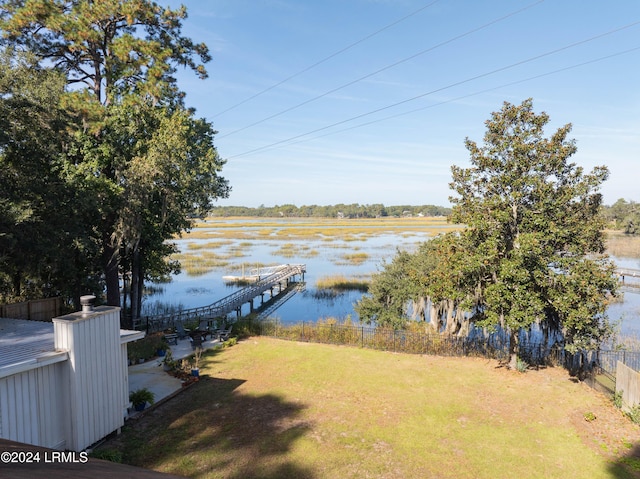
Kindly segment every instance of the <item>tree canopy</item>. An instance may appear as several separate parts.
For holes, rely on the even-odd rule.
[[[40,68],[32,55],[7,49],[0,51],[0,182],[3,186],[0,190],[0,297],[6,301],[32,297],[62,295],[66,297],[80,295],[83,290],[95,287],[94,263],[97,247],[91,236],[91,224],[81,211],[83,203],[81,192],[68,188],[62,174],[62,152],[69,145],[74,124],[62,105],[65,81],[63,76],[54,70]]]
[[[26,186],[32,182],[46,182],[48,167],[55,171],[58,192],[65,192],[76,199],[65,203],[74,207],[60,210],[70,215],[82,232],[69,233],[67,225],[46,220],[41,221],[44,230],[66,231],[67,244],[91,246],[91,262],[97,262],[106,286],[106,304],[120,305],[120,275],[131,279],[132,314],[139,312],[143,280],[176,271],[176,265],[165,261],[172,248],[164,242],[190,226],[189,216],[211,209],[213,200],[229,195],[228,182],[219,175],[224,163],[213,145],[215,131],[212,125],[184,106],[184,96],[178,88],[174,74],[178,67],[190,68],[201,78],[208,76],[203,64],[211,60],[206,45],[196,43],[181,34],[182,22],[187,16],[185,7],[173,10],[147,0],[20,0],[0,4],[0,28],[5,51],[23,50],[30,52],[34,70],[58,79],[53,112],[61,111],[65,122],[62,128],[57,124],[53,140],[34,143],[50,149],[32,169],[19,163],[26,152],[6,147],[0,151],[2,165],[18,165],[14,173]],[[10,198],[2,198],[8,213],[2,217],[11,232],[28,212],[23,193],[16,193]],[[18,121],[28,110],[12,99],[3,103],[10,111],[8,132],[24,122],[46,117],[43,112]],[[42,138],[54,128],[40,120],[30,131],[33,136]],[[7,63],[9,77],[18,75],[18,65]],[[81,288],[76,288],[75,299],[79,298]]]
[[[470,168],[452,167],[452,222],[467,225],[459,234],[450,234],[437,240],[433,247],[419,251],[416,255],[431,254],[436,256],[422,276],[422,294],[435,308],[433,324],[439,332],[466,332],[468,321],[481,328],[499,328],[510,335],[511,362],[514,367],[518,352],[519,333],[537,324],[546,334],[559,332],[570,349],[597,345],[609,331],[605,311],[608,296],[616,292],[612,263],[604,256],[603,221],[599,188],[608,175],[606,167],[596,167],[589,174],[568,159],[576,152],[575,141],[568,139],[571,125],[562,126],[548,138],[543,132],[550,119],[546,113],[534,113],[532,100],[526,100],[520,106],[507,103],[486,122],[487,128],[482,146],[467,138],[466,146],[470,154]],[[365,310],[365,318],[376,318]],[[372,298],[381,306],[380,296]],[[371,306],[369,298],[361,305]]]
[[[19,0],[4,3],[0,9],[0,29],[6,42],[24,47],[66,74],[68,83],[82,85],[79,91],[87,91],[94,100],[105,105],[114,102],[119,96],[134,93],[159,99],[174,96],[176,81],[173,75],[178,65],[192,68],[202,79],[208,75],[203,64],[211,60],[206,44],[197,44],[181,34],[182,21],[188,16],[185,6],[173,10],[148,0]]]
[[[621,230],[626,234],[631,235],[636,235],[640,234],[640,205],[634,201],[628,201],[620,197],[613,205],[606,207],[604,211],[605,217],[609,222],[610,227]]]

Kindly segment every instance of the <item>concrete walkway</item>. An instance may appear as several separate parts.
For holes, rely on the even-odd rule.
[[[146,388],[153,392],[155,396],[155,403],[157,403],[181,390],[183,385],[181,380],[164,371],[162,361],[165,358],[159,357],[141,364],[129,366],[128,370],[129,374],[129,391],[134,391],[142,388]],[[177,345],[170,345],[174,360],[179,360],[187,357],[194,353],[191,342],[188,338],[177,341]],[[208,349],[219,347],[222,343],[217,339],[210,339],[202,343],[202,349]],[[134,417],[140,413],[132,410],[130,410],[128,417]]]

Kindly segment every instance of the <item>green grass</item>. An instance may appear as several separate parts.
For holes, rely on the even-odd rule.
[[[281,341],[265,338],[250,338],[231,348],[207,353],[202,359],[200,382],[124,428],[121,435],[102,446],[126,463],[193,478],[358,478],[365,477],[406,478],[590,478],[631,477],[630,458],[607,459],[598,444],[598,433],[587,434],[578,427],[598,427],[604,400],[587,386],[570,381],[564,370],[550,369],[520,374],[497,367],[495,362],[477,359],[458,359],[397,354],[328,345]],[[598,419],[588,423],[584,418],[585,411],[593,411]],[[619,440],[638,441],[638,436]]]

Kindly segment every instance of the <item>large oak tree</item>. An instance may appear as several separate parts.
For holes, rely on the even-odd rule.
[[[546,339],[558,332],[570,351],[598,346],[610,330],[605,312],[609,296],[616,293],[617,281],[613,274],[613,265],[604,254],[603,221],[599,188],[608,175],[606,167],[597,167],[588,173],[569,160],[576,151],[575,141],[569,139],[570,125],[562,126],[548,138],[543,129],[550,122],[547,113],[535,114],[531,99],[519,105],[506,104],[486,122],[486,132],[482,146],[467,138],[466,145],[470,153],[470,168],[453,166],[451,188],[457,194],[450,199],[453,205],[450,221],[465,225],[464,230],[437,238],[413,254],[401,253],[374,279],[370,296],[364,298],[357,307],[362,319],[395,326],[402,323],[409,302],[413,303],[413,311],[423,310],[422,315],[437,333],[464,335],[470,330],[471,323],[479,327],[502,331],[510,337],[510,365],[515,368],[519,350],[520,333],[538,325]]]
[[[595,167],[589,174],[568,159],[577,152],[575,142],[567,138],[572,125],[562,126],[548,138],[543,130],[550,120],[546,113],[535,114],[530,98],[518,106],[507,103],[487,121],[483,146],[467,138],[466,145],[470,153],[471,168],[452,167],[453,210],[451,220],[468,226],[462,233],[469,264],[474,266],[464,273],[470,277],[476,304],[476,323],[482,326],[501,327],[510,333],[511,366],[515,366],[518,349],[519,331],[538,323],[544,329],[561,332],[569,347],[577,348],[597,346],[607,331],[606,310],[607,296],[617,288],[611,264],[604,255],[603,222],[599,187],[609,174],[605,166]]]

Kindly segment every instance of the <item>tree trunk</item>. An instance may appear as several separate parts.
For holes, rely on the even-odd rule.
[[[130,288],[131,294],[131,307],[130,316],[133,321],[139,317],[139,305],[140,301],[139,292],[140,292],[139,283],[141,281],[140,260],[140,252],[137,246],[132,251],[131,280]]]
[[[440,333],[440,325],[439,312],[437,307],[431,299],[429,299],[430,323],[432,328],[435,333]]]
[[[13,293],[15,298],[19,298],[21,296],[21,292],[22,276],[20,272],[16,272],[13,276],[12,280],[13,286]]]
[[[446,327],[445,329],[447,334],[452,335],[457,328],[455,317],[455,301],[448,299],[450,300],[446,300]]]
[[[106,297],[107,305],[120,307],[119,269],[119,259],[117,250],[112,245],[110,239],[106,239],[104,242],[103,251],[104,251],[103,256],[105,267],[105,279],[107,292]]]
[[[139,274],[140,277],[138,285],[138,302],[136,308],[137,313],[136,314],[136,318],[140,318],[141,316],[141,312],[143,296],[144,284],[144,273],[141,267],[140,276]]]
[[[509,359],[508,368],[512,370],[517,370],[517,362],[519,354],[519,339],[518,332],[513,330],[514,329],[509,329],[510,338],[509,343]]]
[[[130,291],[130,285],[128,289],[127,283],[127,272],[125,271],[124,270],[122,280],[123,278],[122,297],[122,311],[124,312],[128,311],[127,310],[128,293],[127,292],[129,288]],[[123,269],[127,269],[125,268],[123,267]],[[122,318],[122,313],[121,316]]]

